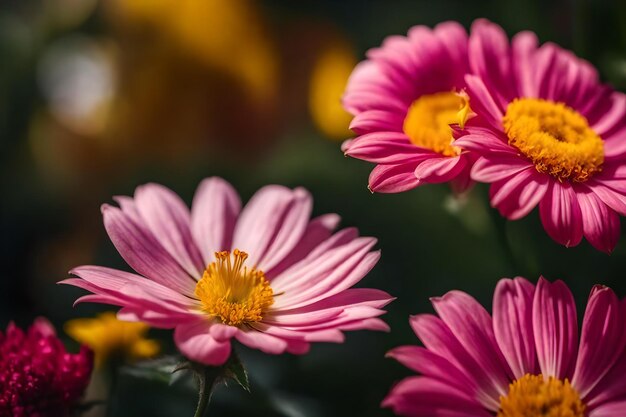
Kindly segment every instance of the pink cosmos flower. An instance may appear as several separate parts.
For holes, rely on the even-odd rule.
[[[50,323],[41,317],[25,332],[11,323],[4,334],[0,330],[0,416],[13,417],[68,417],[81,398],[89,382],[93,364],[93,355],[86,347],[82,347],[79,354],[71,354],[66,351],[61,341],[56,337],[54,329]]]
[[[438,316],[426,314],[411,317],[410,324],[425,347],[403,346],[392,350],[387,354],[421,375],[406,378],[394,386],[382,404],[400,415],[415,417],[537,417],[544,416],[577,417],[623,417],[626,413],[626,299],[619,300],[612,290],[603,286],[595,286],[592,290],[587,305],[579,338],[575,303],[571,292],[561,280],[551,283],[541,277],[536,287],[525,279],[501,279],[496,288],[493,301],[493,317],[472,297],[464,292],[452,291],[442,297],[431,299]]]
[[[474,180],[491,183],[491,204],[510,220],[526,216],[538,203],[541,221],[549,236],[563,246],[577,246],[584,236],[596,249],[609,252],[615,247],[620,235],[619,214],[626,215],[626,96],[600,83],[597,72],[589,63],[550,43],[539,46],[536,36],[530,32],[522,32],[514,37],[510,45],[501,27],[483,19],[473,23],[469,44],[469,61],[472,74],[465,77],[472,107],[479,116],[471,120],[456,145],[480,155],[470,174]]]
[[[119,208],[108,205],[102,207],[105,228],[118,251],[137,274],[96,266],[80,266],[70,272],[78,277],[62,281],[94,293],[76,300],[111,304],[121,306],[118,316],[121,320],[142,321],[159,328],[174,328],[174,340],[181,352],[191,359],[209,365],[223,364],[230,356],[232,338],[248,346],[271,354],[307,352],[311,342],[343,342],[343,330],[371,329],[388,331],[387,325],[377,317],[385,312],[380,309],[393,299],[380,290],[351,287],[362,279],[378,261],[380,252],[371,250],[377,240],[369,237],[359,237],[356,229],[348,228],[332,234],[340,219],[333,213],[310,219],[313,198],[301,187],[293,190],[277,185],[266,186],[257,192],[242,210],[239,197],[230,184],[219,178],[208,178],[201,183],[194,197],[191,212],[174,192],[157,184],[143,185],[136,190],[134,198],[116,197]]]
[[[438,25],[433,29],[423,26],[412,27],[406,37],[393,36],[386,39],[381,47],[370,50],[367,54],[368,59],[357,66],[350,77],[343,101],[345,109],[355,116],[349,127],[358,135],[356,139],[345,141],[342,148],[346,155],[378,164],[369,177],[369,187],[372,192],[394,193],[409,190],[424,183],[438,183],[452,181],[453,187],[462,192],[470,185],[469,171],[472,163],[471,156],[453,143],[451,124],[463,124],[470,114],[467,97],[462,90],[465,86],[464,75],[468,72],[467,51],[467,34],[463,27],[455,22],[446,22]]]

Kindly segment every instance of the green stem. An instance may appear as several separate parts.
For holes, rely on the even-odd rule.
[[[516,258],[509,241],[506,229],[507,219],[503,217],[494,209],[489,211],[492,213],[492,217],[494,225],[496,231],[497,239],[504,253],[504,255],[510,268],[515,272],[518,268],[517,262]]]
[[[217,378],[217,373],[211,372],[209,368],[204,368],[198,376],[199,394],[198,402],[196,410],[194,417],[203,417],[208,406],[211,398],[213,389]]]

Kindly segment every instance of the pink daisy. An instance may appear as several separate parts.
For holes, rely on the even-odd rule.
[[[327,214],[310,220],[313,198],[302,188],[290,189],[275,185],[267,186],[258,191],[243,209],[238,195],[231,185],[219,178],[208,178],[199,185],[190,210],[174,192],[157,184],[143,185],[136,190],[134,198],[116,197],[119,208],[104,204],[102,208],[105,229],[120,254],[137,274],[96,266],[80,266],[69,272],[77,277],[62,281],[94,293],[76,300],[121,305],[118,317],[123,320],[145,322],[154,327],[174,329],[174,340],[181,352],[190,359],[209,365],[223,364],[229,357],[233,338],[249,347],[273,354],[287,353],[302,354],[308,351],[311,342],[344,342],[343,330],[369,329],[388,331],[387,325],[377,317],[385,312],[380,309],[393,299],[386,293],[375,289],[353,288],[377,263],[380,253],[371,250],[377,240],[369,237],[359,237],[356,229],[348,228],[332,234],[340,219],[336,214]]]
[[[501,27],[483,19],[473,23],[469,44],[469,61],[472,74],[465,77],[473,109],[479,116],[471,120],[456,144],[481,156],[471,170],[472,179],[493,184],[490,189],[491,203],[504,216],[511,220],[525,217],[538,203],[541,221],[549,236],[563,246],[577,246],[584,236],[596,249],[611,252],[619,239],[620,229],[619,214],[626,214],[626,96],[600,83],[597,72],[589,63],[550,43],[539,46],[536,36],[530,32],[522,32],[515,36],[510,45]]]
[[[626,299],[619,300],[611,288],[596,286],[592,289],[582,323],[582,330],[579,338],[575,303],[569,288],[561,281],[550,283],[541,277],[536,287],[525,278],[501,279],[496,288],[493,301],[493,318],[472,296],[460,291],[452,291],[442,297],[431,299],[438,316],[426,314],[410,317],[410,324],[425,347],[403,346],[392,350],[387,354],[421,375],[406,378],[393,387],[382,405],[404,417],[624,417],[626,411]]]
[[[355,116],[350,127],[358,136],[345,142],[342,147],[346,155],[378,164],[369,177],[369,187],[372,192],[394,193],[409,190],[423,183],[438,183],[452,181],[452,185],[460,192],[470,185],[469,170],[472,162],[468,153],[464,152],[453,143],[451,124],[463,124],[470,114],[467,97],[462,90],[465,86],[464,75],[468,72],[467,53],[467,34],[464,28],[456,22],[444,22],[431,29],[424,26],[416,26],[409,30],[407,37],[393,36],[386,39],[381,47],[370,50],[367,54],[368,59],[358,65],[349,79],[343,102],[345,109]]]

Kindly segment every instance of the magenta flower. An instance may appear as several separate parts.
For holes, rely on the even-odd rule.
[[[392,350],[387,354],[421,375],[406,378],[394,386],[382,405],[391,408],[396,414],[415,417],[538,417],[543,416],[576,417],[620,417],[626,414],[626,299],[619,300],[611,289],[603,286],[594,286],[588,301],[579,338],[575,303],[571,292],[561,280],[551,283],[541,277],[536,287],[524,278],[501,279],[496,288],[493,301],[493,318],[472,296],[460,291],[452,291],[442,297],[431,299],[438,316],[426,314],[410,317],[410,324],[425,347],[403,346]]]
[[[465,78],[473,109],[479,116],[471,120],[463,133],[468,134],[456,140],[456,145],[480,155],[470,174],[474,180],[491,183],[491,204],[510,220],[526,216],[538,203],[541,221],[549,236],[564,246],[577,246],[584,236],[596,249],[609,252],[615,247],[620,235],[619,214],[626,214],[626,96],[599,82],[597,72],[589,63],[550,43],[539,46],[536,36],[530,32],[523,32],[515,36],[510,45],[501,27],[484,20],[478,20],[473,25],[469,43],[469,60],[472,73]]]
[[[408,190],[424,183],[438,183],[452,181],[452,185],[460,192],[470,185],[469,171],[472,161],[471,156],[453,143],[451,124],[463,124],[470,114],[468,99],[462,90],[465,86],[464,75],[468,72],[466,31],[457,22],[444,22],[433,29],[423,26],[413,27],[408,33],[407,37],[395,36],[387,38],[381,47],[370,50],[367,54],[368,59],[357,66],[350,77],[343,102],[345,109],[355,116],[350,127],[359,137],[346,141],[342,147],[346,155],[378,164],[369,177],[369,189],[374,192],[394,193]]]
[[[93,364],[93,356],[87,348],[83,347],[78,354],[67,353],[60,340],[56,337],[54,329],[50,323],[41,317],[25,332],[11,323],[4,334],[0,330],[0,416],[23,417],[68,417],[81,398],[89,382]]]
[[[387,325],[377,317],[385,313],[381,308],[393,299],[386,293],[376,289],[350,288],[362,279],[378,261],[380,253],[371,250],[377,241],[373,238],[359,237],[356,229],[348,228],[332,234],[340,219],[333,213],[310,219],[313,199],[305,189],[292,190],[276,185],[264,187],[255,194],[243,209],[238,195],[231,185],[219,178],[208,178],[201,183],[195,195],[191,212],[175,193],[160,185],[150,184],[137,188],[134,198],[117,197],[120,208],[104,205],[102,209],[105,227],[114,245],[125,260],[140,275],[97,266],[81,266],[70,271],[77,277],[62,282],[86,289],[92,293],[77,300],[111,304],[121,306],[118,317],[124,320],[145,322],[154,327],[175,329],[174,340],[181,352],[190,359],[210,365],[223,364],[229,357],[233,338],[248,346],[271,354],[307,352],[311,342],[343,342],[343,330],[388,330]]]

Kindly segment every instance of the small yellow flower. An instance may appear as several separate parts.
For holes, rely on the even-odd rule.
[[[70,320],[64,325],[65,332],[76,341],[91,348],[95,354],[95,363],[97,368],[101,368],[112,357],[121,358],[128,362],[153,357],[159,353],[160,347],[157,341],[144,337],[150,327],[143,323],[122,321],[117,319],[114,312],[105,312],[100,314],[95,318],[86,318]]]
[[[309,109],[314,123],[319,130],[330,138],[341,140],[353,135],[349,128],[352,116],[342,108],[341,98],[345,90],[348,79],[357,62],[351,47],[346,41],[338,40],[321,52],[313,68],[309,88]]]

